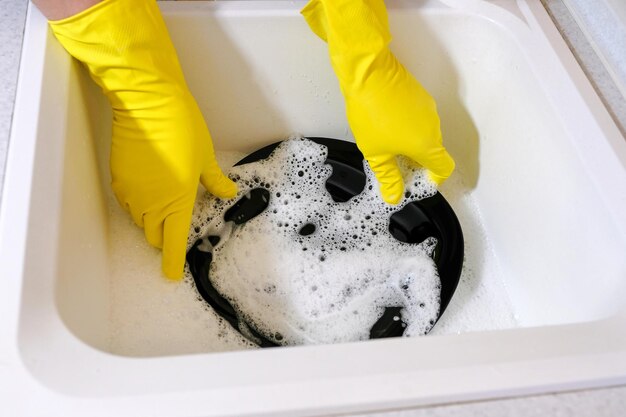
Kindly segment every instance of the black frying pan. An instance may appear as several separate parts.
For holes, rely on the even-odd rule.
[[[461,227],[451,207],[438,191],[434,196],[417,201],[412,201],[390,216],[389,231],[398,240],[408,243],[419,243],[430,237],[435,237],[437,241],[433,256],[438,269],[441,284],[439,317],[443,314],[457,286],[462,268],[464,245]],[[354,143],[334,139],[313,137],[309,139],[328,148],[328,156],[326,162],[332,166],[333,171],[325,184],[334,201],[344,202],[361,193],[366,181],[363,169],[363,156]],[[209,277],[209,267],[212,260],[212,254],[198,249],[202,241],[198,239],[187,254],[187,261],[196,286],[201,296],[216,312],[239,331],[241,323],[233,307],[218,292],[211,283]],[[224,215],[225,220],[240,224],[244,223],[262,212],[267,207],[269,199],[269,191],[262,188],[256,188],[233,205]],[[400,317],[401,306],[389,306],[370,330],[370,339],[401,336],[407,324],[393,318]],[[260,149],[247,156],[235,165],[241,165],[266,159],[281,142],[277,142]],[[278,346],[252,327],[249,323],[245,323],[261,347]],[[209,241],[215,245],[219,240],[219,236],[208,236]]]

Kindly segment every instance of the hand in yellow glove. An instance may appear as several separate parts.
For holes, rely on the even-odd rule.
[[[149,244],[163,249],[162,267],[165,275],[172,279],[180,279],[184,268],[186,246],[193,207],[199,179],[208,191],[221,198],[233,198],[237,191],[237,186],[223,174],[216,162],[211,137],[199,109],[186,84],[173,46],[155,0],[106,0],[68,19],[50,22],[53,32],[68,52],[87,66],[92,77],[109,99],[113,108],[113,133],[111,157],[112,186],[119,203],[130,212],[136,224],[143,228]]]
[[[313,32],[328,43],[331,62],[345,99],[348,121],[355,137],[357,145],[369,163],[379,182],[383,199],[390,204],[397,204],[404,193],[404,184],[395,159],[396,155],[407,156],[427,169],[431,178],[438,184],[450,176],[454,168],[454,162],[443,146],[440,129],[440,123],[434,100],[389,50],[390,35],[386,9],[383,0],[312,0],[301,11]]]

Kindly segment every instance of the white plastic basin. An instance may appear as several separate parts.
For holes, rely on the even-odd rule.
[[[116,299],[133,275],[119,272],[119,258],[138,269],[132,250],[121,254],[109,202],[107,155],[111,111],[80,65],[72,60],[55,40],[39,12],[31,7],[28,16],[0,221],[0,390],[7,415],[31,415],[35,410],[53,415],[317,415],[334,412],[353,412],[612,385],[626,383],[626,163],[626,143],[538,1],[388,1],[395,53],[437,99],[445,143],[457,162],[457,172],[441,189],[460,216],[468,246],[463,290],[442,321],[443,329],[426,337],[391,339],[347,344],[223,352],[197,352],[170,341],[177,335],[150,333],[133,352],[113,342],[125,318],[142,299]],[[160,4],[189,84],[209,124],[217,150],[247,152],[295,133],[351,139],[337,83],[328,62],[326,46],[311,33],[298,12],[302,1],[182,2]],[[152,329],[161,317],[147,314],[127,318]],[[501,296],[480,301],[482,286],[498,286]],[[491,323],[484,318],[502,310],[514,319]],[[154,287],[164,285],[157,276]]]

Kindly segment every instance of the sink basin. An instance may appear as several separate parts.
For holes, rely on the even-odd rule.
[[[399,1],[388,2],[394,52],[437,99],[445,144],[458,165],[454,175],[440,189],[457,214],[464,230],[466,258],[458,292],[429,336],[330,345],[260,349],[214,344],[215,334],[202,334],[210,313],[195,299],[189,283],[169,284],[159,274],[159,255],[142,240],[142,233],[110,198],[108,163],[111,110],[80,64],[72,60],[53,37],[42,15],[32,6],[28,14],[0,219],[0,388],[9,416],[30,415],[46,410],[52,415],[237,415],[306,416],[388,409],[615,385],[626,382],[626,143],[538,0],[500,1]],[[160,4],[188,82],[204,114],[223,162],[297,133],[352,141],[337,83],[328,60],[326,46],[313,35],[298,12],[304,1],[169,2]],[[168,308],[168,301],[190,298],[195,307]]]

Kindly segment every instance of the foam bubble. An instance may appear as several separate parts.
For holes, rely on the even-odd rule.
[[[239,184],[239,193],[234,199],[226,201],[208,197],[198,199],[190,236],[190,245],[201,237],[220,235],[220,241],[214,245],[207,241],[202,245],[213,252],[210,279],[215,288],[231,303],[240,317],[270,340],[283,345],[341,342],[368,339],[371,326],[380,318],[385,307],[402,306],[400,319],[407,325],[404,335],[411,336],[428,333],[437,318],[439,310],[440,282],[432,256],[436,240],[430,237],[418,245],[399,242],[388,231],[389,217],[409,202],[433,195],[437,188],[427,178],[424,170],[414,168],[405,160],[399,165],[405,177],[406,194],[398,206],[390,206],[382,201],[375,178],[365,162],[366,183],[363,192],[344,203],[334,202],[324,186],[333,169],[326,163],[327,147],[303,138],[293,138],[282,143],[267,159],[233,168],[228,175]],[[259,187],[269,191],[269,203],[266,209],[256,217],[240,225],[224,221],[224,213],[240,199]],[[240,329],[244,335],[250,332]]]

